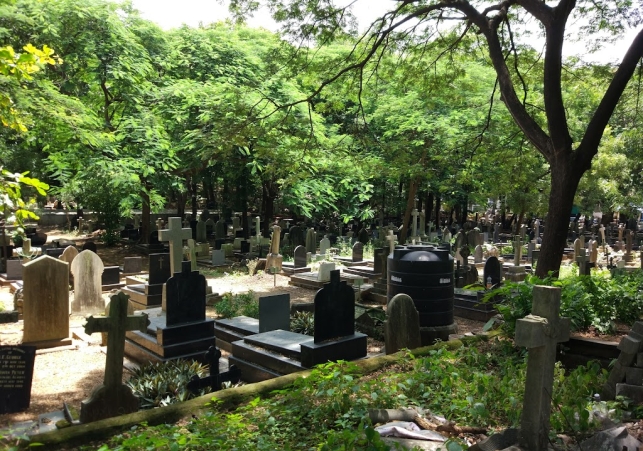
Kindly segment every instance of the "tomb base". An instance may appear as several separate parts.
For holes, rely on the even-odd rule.
[[[492,301],[486,302],[482,302],[482,298],[486,293],[483,291],[476,291],[457,289],[454,292],[454,315],[463,318],[486,322],[498,313],[494,306],[496,302]]]
[[[365,357],[367,353],[367,335],[360,333],[356,333],[351,336],[343,337],[322,343],[306,342],[301,344],[301,361],[303,366],[308,367],[331,361],[344,360],[354,360]]]
[[[153,307],[159,307],[162,303],[162,294],[163,284],[156,284],[152,285],[146,284],[128,284],[121,289],[125,294],[129,295],[129,302],[133,305],[135,310],[144,310]]]
[[[72,345],[72,338],[61,338],[63,339],[47,340],[38,341],[30,342],[23,342],[22,345],[34,346],[37,349],[47,349]]]
[[[373,267],[367,266],[350,266],[345,268],[343,272],[346,274],[351,274],[365,279],[371,281],[378,279],[383,274],[374,272]]]
[[[306,266],[302,267],[294,267],[294,264],[290,263],[283,263],[282,266],[282,270],[284,274],[289,275],[303,273],[307,273],[311,272],[311,268]]]
[[[510,281],[515,282],[523,282],[526,277],[526,272],[525,267],[521,266],[510,266],[507,271],[506,276]]]
[[[449,335],[457,333],[457,326],[456,322],[446,326],[420,327],[420,331],[421,341],[422,346],[427,346],[435,344],[438,341],[448,341]]]
[[[127,331],[125,345],[125,355],[139,362],[158,362],[179,359],[188,359],[203,360],[203,356],[210,346],[215,346],[214,327],[214,320],[210,319],[171,326],[167,326],[164,312],[158,307],[145,311],[149,316],[150,322],[146,332],[134,331]]]
[[[241,340],[250,335],[254,335],[259,333],[259,321],[258,319],[245,316],[241,316],[230,319],[215,320],[215,334],[217,347],[228,352],[232,352],[232,343]]]
[[[317,272],[312,272],[310,273],[295,274],[290,277],[289,285],[297,286],[299,287],[317,290],[323,288],[324,284],[328,284],[330,280],[322,281],[317,280],[318,274]],[[350,285],[352,285],[355,279],[358,279],[362,277],[349,274],[341,273],[340,280],[345,281]]]

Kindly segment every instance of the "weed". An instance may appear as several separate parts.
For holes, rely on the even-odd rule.
[[[214,307],[220,317],[225,318],[232,318],[238,316],[246,316],[254,318],[258,318],[259,314],[259,310],[258,301],[255,296],[253,291],[249,291],[246,293],[237,293],[239,294],[227,293],[223,294],[222,298]]]

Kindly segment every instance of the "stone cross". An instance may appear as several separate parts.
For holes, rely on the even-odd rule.
[[[586,250],[587,249],[581,248],[579,254],[576,258],[576,262],[578,263],[579,271],[579,275],[589,275],[589,268],[588,263],[589,259],[587,255],[586,254]]]
[[[257,216],[255,218],[255,231],[257,239],[257,244],[260,244],[261,240],[261,235],[260,218],[261,217]]]
[[[394,252],[395,248],[395,246],[396,236],[394,235],[392,230],[389,230],[386,239],[389,243],[389,254]]]
[[[280,242],[281,227],[278,226],[278,225],[274,225],[276,226],[273,226],[273,231],[271,245],[271,253],[275,254],[279,254]]]
[[[602,223],[599,229],[601,237],[601,244],[604,246],[606,244],[605,233],[605,228],[603,224]]]
[[[127,316],[128,302],[129,296],[119,291],[110,297],[110,312],[108,317],[102,318],[88,317],[84,332],[91,334],[98,332],[107,332],[107,347],[104,383],[95,389],[90,398],[82,402],[80,418],[81,422],[85,423],[137,411],[139,407],[138,399],[127,386],[122,383],[123,361],[126,331],[137,330],[145,332],[149,322],[146,314],[131,316]]]
[[[194,394],[197,395],[202,388],[210,387],[213,392],[221,389],[222,382],[229,381],[234,384],[239,382],[241,374],[241,370],[235,365],[230,365],[228,371],[220,374],[219,367],[219,360],[222,354],[220,350],[213,346],[211,346],[205,354],[205,360],[209,363],[210,375],[201,379],[197,374],[193,376],[187,385],[187,389]]]
[[[159,230],[159,241],[169,241],[170,261],[170,266],[171,274],[181,271],[181,263],[183,260],[183,241],[192,238],[192,232],[191,228],[182,228],[181,223],[181,218],[177,217],[171,217],[169,220],[169,224],[168,229]]]
[[[158,218],[155,223],[156,225],[157,230],[161,231],[160,230],[164,227],[164,222],[162,218]]]
[[[532,314],[516,322],[515,343],[528,349],[527,371],[520,434],[521,444],[531,451],[544,451],[548,449],[548,433],[550,425],[549,420],[550,414],[557,343],[569,340],[570,324],[569,319],[559,317],[561,289],[557,287],[535,286],[533,290]]]
[[[426,234],[426,215],[425,210],[423,210],[419,213],[420,223],[419,227],[420,231],[420,236],[425,236]],[[429,232],[429,237],[430,235],[430,230]]]
[[[539,238],[540,232],[540,222],[537,218],[534,223],[534,238],[537,240]]]
[[[417,209],[413,209],[412,214],[413,218],[412,229],[412,237],[417,237],[418,218],[419,214],[419,213]]]
[[[513,242],[514,252],[514,266],[519,266],[521,261],[522,247],[523,242],[522,241],[520,236],[515,236],[515,238]]]

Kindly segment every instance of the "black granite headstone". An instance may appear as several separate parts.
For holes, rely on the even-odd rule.
[[[354,322],[355,306],[355,291],[344,281],[340,281],[340,270],[335,270],[330,272],[330,283],[325,284],[324,287],[317,292],[314,299],[315,309],[314,320],[315,318],[315,329],[314,342],[318,343],[335,338],[349,336],[354,334],[355,326]]]
[[[166,253],[162,253],[158,254],[149,254],[149,274],[148,285],[164,284],[171,276],[170,269],[170,255]]]
[[[103,272],[101,276],[101,285],[115,285],[120,283],[120,270],[118,266],[105,266]]]
[[[42,232],[36,232],[32,234],[28,234],[27,237],[31,239],[31,242],[32,246],[41,246],[45,244],[47,240],[47,234],[46,234]]]
[[[259,298],[259,333],[266,332],[278,329],[288,331],[290,330],[290,294],[287,293],[268,296],[263,296]]]
[[[82,250],[90,250],[95,253],[97,253],[97,248],[96,244],[92,241],[88,241],[84,243],[82,247]]]
[[[244,238],[244,231],[242,230],[236,230],[235,233],[235,238]]]
[[[487,260],[484,267],[483,274],[483,283],[487,286],[490,280],[491,286],[494,286],[501,282],[502,273],[502,269],[501,265],[499,261],[495,256],[490,256]]]
[[[225,239],[215,239],[214,250],[221,250],[221,247],[224,243],[225,245]]]
[[[205,321],[206,289],[207,284],[205,277],[197,271],[191,271],[191,262],[182,262],[182,269],[181,273],[176,273],[166,282],[164,295],[165,299],[166,313],[166,325],[170,326],[187,323]]]
[[[374,251],[374,267],[373,272],[377,274],[382,274],[384,271],[387,256],[386,252],[384,248],[375,248]]]
[[[64,249],[62,248],[47,248],[49,249],[45,249],[45,254],[54,258],[57,258],[61,256],[64,251]]]
[[[192,239],[196,240],[196,232],[198,220],[190,220],[190,227],[192,230]]]
[[[358,241],[356,242],[355,242],[352,248],[352,261],[355,262],[359,262],[363,261],[363,251],[364,245],[362,242]]]
[[[291,244],[294,248],[300,245],[305,246],[305,240],[303,234],[303,229],[298,226],[292,226],[289,231],[289,239]]]
[[[0,346],[0,414],[11,413],[23,411],[29,408],[36,346]]]
[[[240,242],[240,252],[243,253],[249,253],[250,251],[250,242],[245,240]]]
[[[298,245],[294,250],[294,268],[303,268],[307,266],[307,252],[305,247],[301,245]]]
[[[156,245],[160,244],[160,242],[158,236],[158,231],[154,231],[150,233],[148,243],[151,245]]]

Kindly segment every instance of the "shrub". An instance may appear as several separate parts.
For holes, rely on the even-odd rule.
[[[291,330],[293,332],[314,336],[314,315],[312,312],[298,311],[291,316],[290,322]]]
[[[241,293],[235,294],[229,293],[225,293],[220,301],[215,305],[215,309],[221,318],[232,318],[238,316],[246,316],[254,318],[259,318],[259,309],[258,300],[256,299],[253,291],[249,291],[248,293]]]

